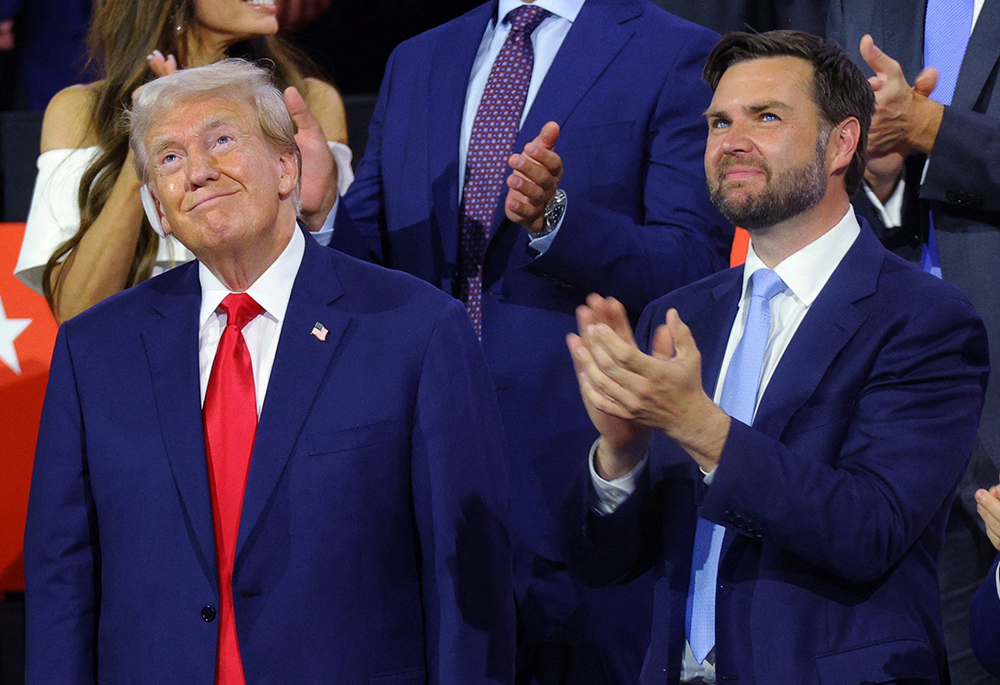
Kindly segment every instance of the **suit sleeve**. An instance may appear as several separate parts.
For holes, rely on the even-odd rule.
[[[632,217],[595,204],[584,193],[568,191],[568,207],[558,233],[547,250],[524,268],[530,272],[547,276],[586,291],[616,297],[636,316],[647,303],[666,292],[727,267],[734,230],[711,205],[705,184],[703,161],[707,128],[701,113],[712,97],[707,85],[701,81],[701,70],[717,37],[709,31],[692,31],[674,37],[688,42],[679,50],[664,86],[643,143],[645,150],[641,217]],[[614,169],[590,169],[591,174],[614,174]]]
[[[855,397],[842,397],[842,414],[825,405],[815,420],[801,419],[780,442],[734,419],[712,484],[703,501],[699,516],[789,551],[840,578],[855,582],[870,582],[882,576],[899,561],[942,507],[946,506],[967,463],[981,412],[988,366],[985,335],[981,322],[965,299],[945,297],[900,321],[885,344],[880,347],[862,391]],[[841,445],[831,460],[802,453],[826,450],[829,444]]]
[[[498,406],[483,355],[462,305],[450,300],[436,323],[425,354],[420,380],[412,440],[412,480],[414,507],[420,542],[428,672],[430,685],[508,684],[513,682],[514,628],[511,543],[508,530],[510,499]]]
[[[55,347],[38,438],[29,501],[24,546],[25,581],[27,616],[25,681],[32,685],[56,685],[93,684],[95,680],[95,656],[100,586],[100,557],[96,516],[90,488],[79,395],[66,330],[64,325],[60,330]]]
[[[926,175],[920,189],[920,198],[960,207],[992,212],[1000,212],[1000,119],[976,111],[963,111],[951,106],[945,108],[945,113],[932,152]]]
[[[384,258],[379,227],[385,225],[385,213],[381,159],[382,132],[391,89],[392,75],[396,52],[394,51],[389,58],[374,111],[371,118],[365,152],[359,164],[350,191],[352,209],[348,209],[347,202],[342,200],[339,204],[334,233],[330,246],[352,256],[379,264],[384,264]]]
[[[998,558],[993,564],[983,583],[973,598],[969,614],[969,626],[972,648],[983,667],[994,676],[1000,677],[1000,597],[997,586],[997,572]]]

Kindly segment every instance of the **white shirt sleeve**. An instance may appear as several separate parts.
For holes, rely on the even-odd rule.
[[[901,176],[892,194],[883,205],[873,191],[869,188],[867,184],[861,183],[864,191],[872,205],[876,208],[884,225],[888,228],[897,227],[902,225],[902,216],[903,198],[905,190],[905,181]]]
[[[999,597],[1000,595],[1000,565],[998,565],[997,570],[996,576],[995,580],[998,594]]]
[[[22,245],[14,273],[27,286],[38,293],[42,293],[42,279],[45,265],[57,248],[76,234],[80,226],[80,214],[78,202],[79,187],[84,173],[100,150],[97,146],[77,149],[59,149],[48,151],[39,156],[37,164],[38,171]]]
[[[593,444],[588,457],[588,464],[591,477],[598,499],[594,507],[594,512],[601,516],[610,515],[623,503],[629,498],[636,488],[636,480],[645,468],[648,462],[648,456],[644,457],[630,472],[618,478],[609,481],[602,478],[598,475],[594,466],[594,460],[599,440]]]

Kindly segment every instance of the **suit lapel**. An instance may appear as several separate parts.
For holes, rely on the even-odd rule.
[[[201,406],[199,360],[199,332],[200,288],[197,263],[182,267],[186,271],[169,291],[164,293],[154,307],[157,317],[141,334],[152,379],[152,386],[164,444],[186,523],[192,535],[196,554],[211,585],[215,587],[217,577],[213,518],[210,498]]]
[[[538,92],[514,144],[514,151],[521,151],[527,143],[536,137],[545,123],[553,121],[563,126],[579,103],[633,35],[635,29],[630,21],[642,15],[642,9],[638,2],[615,0],[587,0],[565,38]],[[495,213],[490,235],[491,242],[505,216],[503,206],[507,193],[502,192]]]
[[[428,178],[432,185],[433,208],[448,208],[437,213],[436,220],[445,258],[452,264],[457,263],[460,213],[459,200],[459,147],[461,143],[461,127],[469,79],[478,49],[489,21],[497,12],[497,2],[491,2],[483,5],[445,26],[438,38],[429,75],[428,158]]]
[[[992,71],[1000,58],[1000,0],[987,0],[982,9],[967,47],[957,82],[952,104],[964,110],[973,110]]]
[[[861,233],[811,306],[785,351],[759,403],[754,422],[756,429],[776,439],[780,438],[791,416],[814,392],[837,355],[867,318],[853,303],[874,293],[885,252],[863,219]]]
[[[282,328],[256,436],[244,498],[236,554],[236,568],[239,566],[244,545],[276,487],[344,335],[351,325],[352,317],[329,306],[343,294],[330,254],[307,236],[303,260],[294,284]],[[325,341],[321,341],[310,333],[317,321],[329,329]]]
[[[725,281],[715,286],[709,293],[707,304],[688,316],[687,324],[691,330],[702,357],[702,381],[704,390],[710,397],[714,397],[723,359],[733,323],[737,312],[742,289],[743,270],[742,266],[730,270]]]
[[[899,62],[907,79],[911,84],[923,66],[923,48],[924,22],[926,11],[926,0],[883,0],[882,5],[883,13],[882,42],[875,36],[877,44],[891,57]],[[848,46],[852,49],[857,49],[857,46]]]

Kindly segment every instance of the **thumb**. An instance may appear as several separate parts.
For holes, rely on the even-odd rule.
[[[926,67],[919,73],[914,82],[913,89],[925,97],[929,97],[936,86],[938,80],[939,74],[938,70],[932,67]]]
[[[670,332],[674,345],[676,356],[683,358],[690,358],[698,355],[698,350],[693,337],[689,328],[680,318],[677,310],[672,308],[668,310],[666,318],[666,327]]]
[[[299,132],[305,129],[319,128],[318,123],[309,111],[307,106],[302,96],[294,86],[290,86],[284,90],[284,100],[287,108]]]
[[[660,325],[656,330],[653,337],[652,346],[652,356],[657,359],[662,360],[668,360],[673,358],[676,351],[672,335],[667,325]]]
[[[560,129],[559,125],[555,121],[550,121],[544,125],[536,141],[551,151],[554,147],[559,137]]]
[[[878,76],[895,76],[897,71],[901,73],[901,69],[896,61],[891,58],[876,46],[870,34],[866,34],[861,40],[860,47],[860,52],[862,57]]]

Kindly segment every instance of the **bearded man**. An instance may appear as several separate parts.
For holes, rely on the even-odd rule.
[[[657,577],[652,635],[640,683],[848,683],[947,682],[937,575],[945,521],[976,432],[989,365],[983,324],[960,291],[888,253],[848,204],[861,183],[874,96],[863,75],[837,46],[807,34],[780,31],[757,35],[729,34],[710,55],[704,74],[713,89],[705,167],[713,201],[723,214],[752,233],[746,264],[680,289],[646,307],[634,337],[620,303],[593,295],[577,312],[580,335],[567,338],[589,415],[601,434],[564,514],[564,538],[578,574],[589,584],[622,583],[653,567]]]

